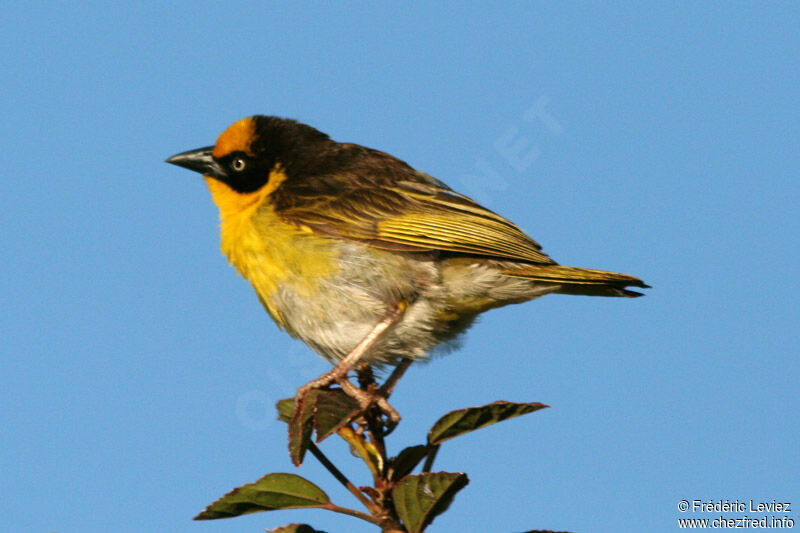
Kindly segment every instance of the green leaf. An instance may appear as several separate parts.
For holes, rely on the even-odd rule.
[[[457,492],[469,483],[466,473],[449,473],[441,472],[406,476],[392,488],[392,495],[396,511],[409,533],[421,533],[433,520],[437,516],[448,508]]]
[[[487,405],[451,411],[438,420],[428,433],[428,444],[438,444],[455,437],[492,424],[539,410],[550,406],[539,403],[517,403],[502,401],[498,401]]]
[[[291,418],[294,408],[294,398],[286,398],[278,401],[276,406],[278,413],[278,420],[284,422],[288,424],[290,422]]]
[[[333,390],[321,391],[316,395],[315,412],[315,428],[317,432],[316,442],[318,443],[337,431],[350,421],[358,416],[363,410],[356,400],[347,395],[342,389],[334,389]]]
[[[273,529],[268,531],[268,533],[324,533],[326,532],[317,530],[310,526],[306,524],[297,524],[295,523]]]
[[[231,491],[210,505],[202,512],[196,516],[194,520],[206,520],[233,517],[248,513],[281,509],[309,508],[322,507],[330,501],[326,493],[314,484],[298,475],[285,473],[273,473],[264,476],[254,483],[244,485]]]
[[[425,445],[418,445],[405,448],[395,458],[391,459],[387,477],[391,481],[397,480],[409,474],[427,455],[429,451],[429,447]]]

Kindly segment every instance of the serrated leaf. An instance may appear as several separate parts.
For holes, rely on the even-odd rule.
[[[295,412],[296,406],[296,398],[288,398],[279,400],[276,405],[278,413],[278,419],[289,424],[289,451],[292,462],[297,466],[301,465],[311,440],[312,433],[316,430],[318,443],[337,431],[362,412],[357,402],[348,396],[340,389],[333,390],[315,390],[308,393],[300,407],[300,412]]]
[[[323,435],[318,441],[334,433],[343,425],[357,416],[361,411],[358,402],[339,389],[318,391],[315,406],[317,410],[317,417],[316,429]],[[278,420],[289,423],[293,415],[295,398],[286,398],[276,402],[276,408],[278,412]]]
[[[326,533],[323,531],[317,530],[310,526],[306,524],[290,524],[285,526],[279,527],[268,531],[268,533]]]
[[[457,410],[448,413],[439,419],[428,433],[428,444],[438,444],[455,437],[495,423],[550,407],[540,403],[518,403],[502,401],[498,401],[487,405]]]
[[[233,490],[208,506],[205,510],[195,517],[195,520],[206,520],[233,517],[249,513],[282,509],[288,509],[322,507],[330,501],[326,493],[314,484],[298,475],[285,473],[273,473],[264,476],[254,483],[244,485]]]
[[[292,462],[295,466],[300,466],[311,442],[311,436],[313,431],[314,419],[314,405],[318,391],[312,391],[306,395],[304,402],[300,402],[299,409],[297,402],[294,402],[293,412],[289,422],[289,451]]]
[[[429,447],[425,445],[409,446],[402,450],[395,458],[391,459],[387,478],[391,481],[397,480],[407,475],[426,457],[429,452]]]
[[[392,490],[393,502],[398,515],[409,533],[422,533],[435,517],[442,513],[448,508],[457,492],[469,483],[467,475],[463,473],[441,473],[427,473],[407,476],[398,482]]]
[[[333,390],[321,391],[317,394],[315,404],[315,428],[317,432],[316,442],[318,443],[337,431],[350,421],[358,416],[363,410],[356,400],[347,395],[342,389],[334,389]]]

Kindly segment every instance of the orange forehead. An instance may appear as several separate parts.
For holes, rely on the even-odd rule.
[[[233,124],[219,136],[212,154],[216,158],[222,157],[235,151],[241,151],[253,155],[250,149],[251,143],[254,137],[256,124],[254,118],[250,117],[238,121]]]

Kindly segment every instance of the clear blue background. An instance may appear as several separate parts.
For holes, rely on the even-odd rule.
[[[234,120],[257,113],[295,117],[343,141],[359,142],[394,154],[516,221],[563,264],[618,270],[640,276],[655,287],[638,300],[554,296],[490,312],[470,331],[460,352],[410,370],[392,401],[406,418],[391,440],[391,451],[420,442],[439,414],[500,399],[547,402],[553,408],[451,441],[438,456],[437,468],[468,472],[472,481],[430,531],[521,531],[537,527],[578,531],[673,531],[681,516],[679,499],[792,501],[795,520],[800,506],[800,436],[797,288],[800,125],[799,10],[795,3],[570,4],[514,3],[388,6],[179,2],[155,7],[70,7],[65,3],[5,4],[0,35],[2,222],[0,349],[2,531],[46,532],[143,531],[198,532],[259,531],[291,522],[307,522],[329,532],[375,530],[353,519],[316,510],[262,513],[226,521],[195,523],[190,518],[228,490],[272,471],[298,472],[319,483],[341,505],[359,506],[312,458],[298,471],[288,463],[284,426],[275,420],[271,404],[326,369],[325,362],[271,324],[248,285],[219,256],[216,211],[199,176],[162,162],[173,153],[210,144]],[[340,444],[323,446],[358,485],[368,483],[367,473]]]

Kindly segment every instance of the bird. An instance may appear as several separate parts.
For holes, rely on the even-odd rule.
[[[543,252],[541,246],[510,221],[392,155],[357,144],[337,142],[314,127],[284,117],[256,115],[235,122],[218,136],[215,145],[179,153],[165,161],[201,173],[219,210],[222,253],[254,289],[263,307],[279,327],[302,341],[332,364],[341,364],[356,351],[358,356],[350,359],[380,368],[422,360],[457,347],[459,339],[481,313],[498,307],[532,300],[551,293],[634,298],[643,295],[627,287],[650,288],[640,278],[615,272],[560,265]]]

